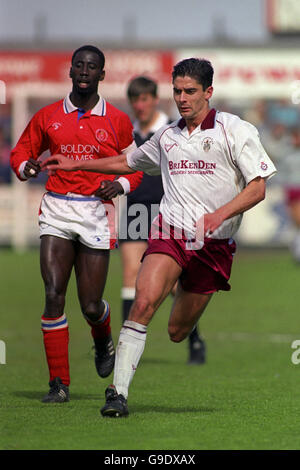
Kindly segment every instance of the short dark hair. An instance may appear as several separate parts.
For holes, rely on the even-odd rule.
[[[152,95],[153,97],[157,97],[157,83],[153,80],[147,77],[143,76],[139,76],[131,80],[128,86],[127,91],[127,96],[129,100],[133,98],[135,98],[144,93],[148,93]]]
[[[177,76],[183,77],[188,76],[195,79],[198,83],[202,85],[203,90],[212,85],[213,79],[214,70],[212,66],[211,62],[205,59],[189,58],[190,59],[185,59],[176,64],[173,68],[172,76],[173,82]]]
[[[101,70],[103,70],[105,63],[105,57],[102,51],[98,48],[94,46],[90,45],[83,45],[74,51],[72,56],[71,63],[73,64],[76,54],[82,51],[89,51],[94,53],[98,55],[100,62],[100,66]]]

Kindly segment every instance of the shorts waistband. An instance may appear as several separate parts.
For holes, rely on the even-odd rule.
[[[207,244],[219,244],[228,243],[230,245],[234,243],[235,243],[235,241],[232,237],[228,238],[219,239],[215,238],[212,238],[204,237],[204,243]]]
[[[157,223],[157,229],[163,233],[164,228],[164,224],[168,227],[170,235],[176,239],[176,235],[180,235],[181,233],[182,237],[178,239],[182,239],[185,242],[195,242],[196,238],[192,236],[190,237],[186,236],[184,228],[179,228],[167,223],[160,212],[158,216],[157,222],[154,221],[154,224]],[[204,237],[204,244],[227,244],[227,242],[230,246],[231,244],[236,243],[235,242],[234,238],[230,237],[226,238],[216,238]],[[151,239],[151,235],[150,233],[150,237]]]
[[[70,201],[79,201],[83,202],[90,201],[101,201],[102,199],[98,197],[94,196],[75,195],[74,193],[74,195],[70,193],[65,195],[63,194],[57,193],[50,191],[49,190],[46,194],[52,197],[59,199]]]

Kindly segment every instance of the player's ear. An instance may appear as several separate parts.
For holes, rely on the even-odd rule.
[[[106,71],[102,70],[99,75],[99,81],[103,81],[105,77],[105,72]]]
[[[213,86],[208,86],[205,91],[206,95],[205,97],[208,101],[210,99],[213,93]]]
[[[72,78],[72,67],[71,65],[69,72],[69,77]]]

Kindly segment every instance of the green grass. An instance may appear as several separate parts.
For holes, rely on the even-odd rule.
[[[145,351],[131,387],[129,397],[130,416],[126,419],[112,420],[100,418],[99,410],[104,401],[104,390],[112,380],[112,376],[104,380],[99,379],[94,369],[89,329],[81,316],[73,276],[69,287],[66,308],[70,330],[71,402],[60,405],[44,405],[39,401],[48,389],[48,374],[42,342],[40,322],[44,299],[43,286],[40,278],[38,252],[33,250],[20,255],[8,250],[1,250],[0,255],[1,316],[0,323],[0,339],[6,342],[6,365],[0,365],[0,449],[119,449],[167,450],[236,449],[300,449],[299,418],[300,408],[299,387],[300,367],[291,363],[291,344],[294,339],[300,339],[299,314],[299,291],[300,267],[293,264],[287,252],[240,252],[236,257],[231,278],[232,292],[216,293],[199,324],[207,342],[208,360],[204,366],[187,366],[187,343],[173,344],[168,340],[167,323],[171,299],[167,299],[156,315],[149,328]],[[119,295],[121,284],[119,252],[112,253],[105,297],[111,302],[113,335],[116,343],[120,328],[120,300]]]

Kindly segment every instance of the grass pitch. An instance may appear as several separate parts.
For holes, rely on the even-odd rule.
[[[149,328],[145,351],[131,386],[129,397],[130,416],[126,419],[103,419],[98,411],[104,402],[104,390],[112,381],[112,376],[101,381],[94,368],[90,331],[81,315],[73,276],[68,291],[66,309],[70,331],[71,402],[64,404],[42,404],[40,400],[48,389],[48,375],[40,328],[40,321],[44,299],[43,286],[39,271],[38,251],[34,250],[21,254],[1,249],[0,254],[0,276],[1,296],[0,339],[6,343],[6,364],[0,365],[0,449],[23,450],[54,449],[141,450],[193,450],[300,449],[299,418],[300,407],[299,388],[300,366],[292,363],[292,341],[300,339],[299,316],[299,292],[300,266],[293,264],[288,253],[280,251],[264,252],[241,252],[236,255],[231,279],[232,291],[215,294],[200,322],[200,328],[207,342],[207,364],[200,366],[187,366],[187,343],[174,344],[169,341],[167,333],[167,321],[172,299],[167,299],[157,313]],[[119,252],[112,254],[105,296],[111,303],[113,336],[116,344],[121,324],[120,303],[121,274]]]

